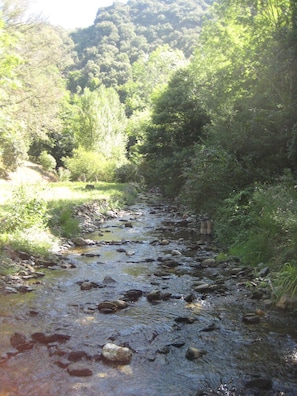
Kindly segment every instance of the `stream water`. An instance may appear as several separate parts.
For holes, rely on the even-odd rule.
[[[41,285],[35,285],[32,293],[7,295],[0,298],[0,355],[12,353],[0,366],[0,396],[186,396],[216,394],[233,396],[246,395],[297,395],[297,342],[296,315],[266,307],[262,299],[253,299],[246,283],[247,272],[234,270],[235,264],[226,262],[208,266],[202,265],[205,259],[215,257],[215,252],[209,241],[202,241],[191,225],[187,225],[179,213],[166,204],[158,203],[158,197],[144,197],[137,203],[102,225],[101,229],[87,237],[97,241],[96,245],[73,249],[65,254],[76,267],[68,270],[47,270]],[[16,332],[24,333],[29,340],[33,333],[65,334],[71,337],[64,342],[56,342],[45,344],[34,343],[33,347],[20,353],[13,353],[9,338]],[[129,364],[111,364],[100,359],[102,348],[108,341],[132,349],[132,358]],[[124,299],[131,290],[141,291],[142,295],[134,301],[128,301],[128,307],[109,314],[100,312],[97,308],[100,301]],[[69,353],[84,351],[81,363],[91,370],[92,375],[84,377],[68,375]],[[260,318],[256,323],[248,324],[241,319],[251,311]],[[192,347],[204,352],[196,359],[186,358],[187,350]],[[151,301],[146,297],[154,290],[167,297]],[[202,283],[216,286],[209,289],[194,291]],[[81,289],[82,282],[91,282],[94,287],[88,290]]]

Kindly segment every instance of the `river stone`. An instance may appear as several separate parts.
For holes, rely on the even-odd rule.
[[[283,310],[290,309],[296,309],[297,307],[297,297],[292,297],[285,294],[283,295],[282,295],[278,302],[277,301],[276,307]]]
[[[142,296],[143,292],[141,290],[137,289],[130,289],[124,293],[124,298],[125,298],[129,301],[136,301]]]
[[[111,276],[107,275],[106,275],[103,280],[104,285],[105,284],[109,284],[116,283],[116,282]]]
[[[208,291],[210,288],[210,284],[206,283],[204,283],[197,285],[194,289],[195,291],[200,292]]]
[[[69,365],[68,364],[67,371],[71,376],[84,377],[93,375],[93,374],[92,370],[81,363],[73,363]]]
[[[110,343],[106,343],[108,344],[105,344],[102,350],[102,356],[107,360],[112,362],[125,363],[129,363],[132,357],[132,352],[129,348],[116,345],[117,344]]]
[[[161,292],[158,290],[154,290],[150,292],[147,296],[147,300],[149,301],[153,301],[160,300],[161,296]]]
[[[115,313],[118,309],[118,305],[113,301],[104,301],[98,304],[98,310],[103,313],[107,314],[111,313]]]
[[[246,388],[257,388],[263,390],[268,390],[272,389],[272,381],[271,379],[261,378],[255,378],[255,379],[248,381],[245,385]]]
[[[81,290],[90,290],[94,287],[93,286],[92,282],[90,282],[84,281],[86,282],[82,282],[80,286]]]
[[[214,258],[208,258],[202,261],[202,266],[209,267],[216,267],[218,263],[217,262]]]
[[[252,313],[248,313],[244,315],[243,314],[242,320],[244,323],[249,324],[257,324],[261,321],[260,320],[259,316],[255,313],[251,312]]]
[[[15,332],[10,338],[10,343],[12,347],[17,348],[19,345],[24,344],[27,342],[26,336],[22,333]]]
[[[69,361],[76,362],[83,359],[88,357],[87,353],[84,351],[73,351],[69,353],[68,358]]]
[[[189,360],[194,360],[199,358],[206,354],[206,351],[198,349],[198,348],[193,347],[189,347],[186,352],[186,358]]]

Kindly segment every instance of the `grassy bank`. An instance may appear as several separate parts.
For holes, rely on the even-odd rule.
[[[89,185],[85,183],[61,182],[53,183],[27,183],[17,184],[6,183],[1,185],[0,210],[0,246],[2,251],[6,246],[33,254],[46,255],[59,246],[62,238],[68,238],[78,235],[80,231],[78,219],[74,215],[75,208],[85,203],[97,202],[103,211],[118,209],[127,204],[133,203],[137,194],[136,189],[132,185],[117,183],[104,183],[100,182]]]

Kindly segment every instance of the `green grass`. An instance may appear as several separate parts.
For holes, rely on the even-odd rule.
[[[137,195],[136,189],[132,185],[119,183],[106,183],[100,182],[92,183],[93,188],[86,188],[86,183],[78,182],[57,182],[45,184],[23,184],[17,187],[13,184],[5,183],[1,189],[0,204],[0,248],[8,245],[15,249],[22,250],[32,254],[36,254],[44,256],[48,254],[58,244],[60,239],[65,237],[70,238],[79,234],[79,221],[74,217],[73,212],[76,207],[84,203],[96,202],[103,203],[102,210],[117,209],[133,203]],[[45,204],[46,212],[41,214],[45,220],[44,225],[28,210],[31,209],[30,200],[36,201],[36,199]],[[19,210],[23,218],[27,216],[26,226],[22,226],[22,221],[15,221],[16,213],[16,208],[20,208]],[[17,193],[21,190],[22,194]],[[29,222],[31,217],[32,223]]]

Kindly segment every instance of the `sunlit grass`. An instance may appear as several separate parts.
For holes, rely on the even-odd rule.
[[[2,228],[0,236],[0,248],[9,245],[15,249],[27,251],[27,253],[45,255],[56,247],[60,238],[70,238],[79,234],[80,232],[78,219],[74,215],[75,208],[84,203],[101,202],[102,212],[111,209],[118,209],[127,204],[133,203],[137,194],[136,189],[129,184],[96,182],[89,185],[82,182],[57,182],[53,183],[31,183],[22,184],[17,186],[11,183],[1,183],[0,198],[0,227]],[[42,227],[40,223],[36,224],[33,222],[38,220],[36,216],[32,217],[32,224],[22,227],[25,216],[30,224],[32,214],[29,210],[32,197],[45,203],[45,213],[40,214],[45,221]],[[15,209],[23,206],[23,211],[20,210],[21,217],[18,222]],[[22,190],[22,194],[16,194],[17,189]],[[17,196],[20,202],[15,201]]]

